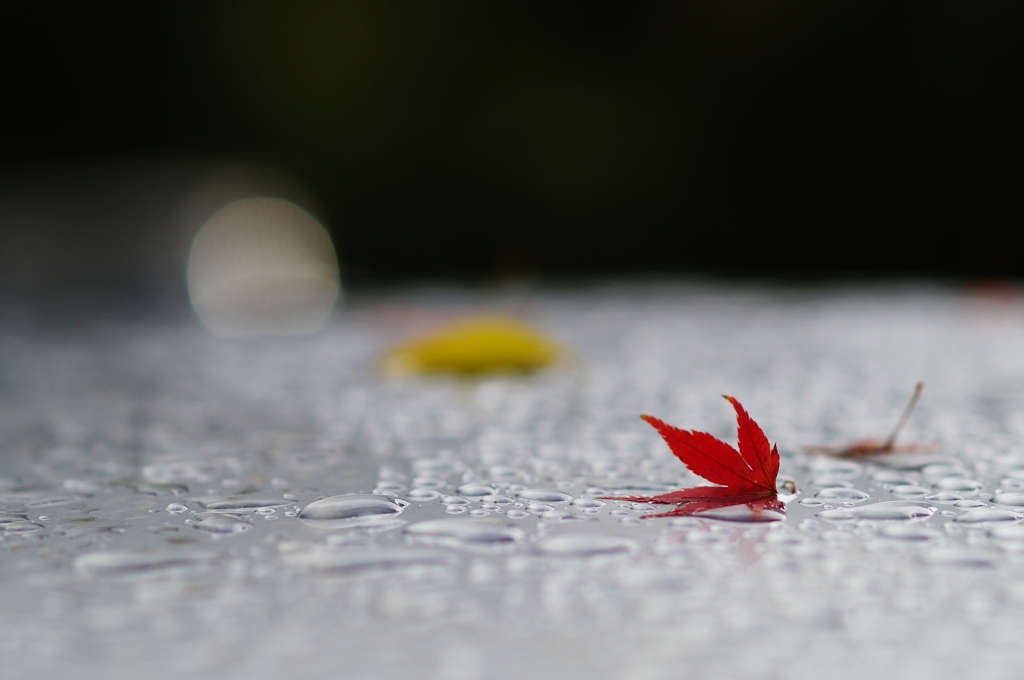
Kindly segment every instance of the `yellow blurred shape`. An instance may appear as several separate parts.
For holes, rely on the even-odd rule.
[[[451,373],[467,375],[504,372],[530,372],[553,364],[559,353],[558,345],[532,326],[511,318],[489,316],[472,318],[448,325],[393,348],[384,359],[384,370],[387,375],[396,376],[429,373]]]

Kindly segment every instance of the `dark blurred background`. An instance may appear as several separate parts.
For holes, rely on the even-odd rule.
[[[277,194],[300,195],[331,231],[348,282],[435,278],[482,280],[657,273],[794,278],[882,276],[1012,277],[1024,274],[1022,126],[1018,92],[1024,79],[1024,3],[1014,0],[717,0],[570,2],[564,0],[279,2],[153,2],[128,4],[7,3],[2,12],[4,130],[0,185],[0,287],[18,291],[53,285],[157,286],[144,272],[167,264],[160,253],[187,250],[188,236],[160,227],[194,205],[197,179],[237,166]]]

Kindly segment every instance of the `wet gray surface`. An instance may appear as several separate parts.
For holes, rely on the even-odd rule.
[[[9,678],[537,677],[624,678],[1016,677],[1024,652],[1024,306],[1012,299],[987,300],[937,288],[810,291],[737,290],[679,285],[492,296],[440,291],[357,300],[314,338],[229,342],[214,340],[194,322],[99,322],[54,328],[25,321],[5,324],[0,343],[0,677]],[[605,492],[647,494],[697,483],[637,414],[648,413],[734,441],[732,411],[719,394],[737,396],[783,453],[782,474],[801,488],[782,520],[754,522],[740,509],[700,518],[642,519],[653,507],[597,500]],[[428,315],[452,310],[515,308],[575,349],[572,360],[553,371],[526,378],[382,380],[375,359],[398,334],[382,308]],[[940,450],[863,463],[805,454],[799,447],[886,435],[917,379],[927,387],[903,440],[942,445]]]

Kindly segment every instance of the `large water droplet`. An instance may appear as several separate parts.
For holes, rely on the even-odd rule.
[[[394,499],[386,496],[354,494],[334,496],[312,502],[302,509],[298,516],[303,523],[313,527],[329,529],[376,524],[393,519],[405,508]]]
[[[847,501],[857,502],[861,502],[870,498],[869,494],[857,489],[838,487],[829,487],[818,492],[816,496],[823,499]]]
[[[958,516],[954,517],[953,521],[961,523],[975,524],[978,523],[1011,523],[1019,521],[1023,516],[1002,508],[989,507],[971,509]]]
[[[225,536],[238,534],[247,531],[252,528],[251,524],[243,520],[228,515],[220,514],[211,514],[205,513],[201,515],[197,515],[198,521],[191,525],[195,529],[202,531],[215,536]]]
[[[983,486],[979,481],[954,476],[941,478],[934,483],[935,487],[942,490],[948,491],[971,492],[980,490]]]
[[[558,504],[570,501],[573,497],[570,495],[559,491],[544,489],[527,489],[517,493],[517,497],[525,501],[553,504]]]
[[[584,533],[568,533],[545,538],[537,543],[536,550],[545,555],[555,557],[586,558],[593,557],[624,556],[632,554],[638,551],[639,545],[635,540],[624,537],[604,534]]]
[[[963,499],[963,495],[959,493],[950,491],[942,491],[937,493],[926,496],[925,500],[940,504],[953,504]]]
[[[441,494],[437,491],[433,489],[423,488],[414,488],[407,493],[405,497],[418,502],[425,502],[437,499]]]
[[[991,502],[1006,506],[1015,507],[1024,507],[1024,493],[1016,492],[1011,492],[1009,493],[997,493]]]
[[[461,485],[457,490],[459,495],[472,498],[492,495],[496,493],[496,489],[487,485],[475,483]]]
[[[31,533],[44,529],[43,525],[35,522],[24,520],[19,520],[0,524],[0,526],[5,532],[14,534],[21,533]]]
[[[476,519],[442,519],[416,523],[404,529],[407,535],[419,542],[449,547],[488,551],[510,549],[523,539],[525,533],[518,527],[498,520]]]
[[[820,518],[835,522],[853,521],[858,519],[880,521],[904,521],[928,518],[934,513],[932,509],[922,504],[909,501],[885,501],[855,508],[826,510],[818,514]]]
[[[911,498],[912,497],[921,497],[926,496],[930,493],[930,489],[914,485],[899,485],[891,488],[891,492],[895,495]]]
[[[219,499],[217,500],[200,500],[199,502],[202,507],[209,512],[238,512],[255,511],[261,508],[274,508],[292,505],[292,501],[284,499]]]
[[[565,510],[553,509],[539,515],[540,519],[546,522],[576,522],[580,521],[593,522],[599,521],[597,518],[589,515],[583,515]]]

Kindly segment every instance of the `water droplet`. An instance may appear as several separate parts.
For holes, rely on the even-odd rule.
[[[406,534],[416,541],[449,547],[488,551],[510,549],[523,539],[525,533],[518,527],[498,520],[476,519],[442,519],[416,523],[405,529]]]
[[[594,517],[578,514],[565,510],[556,509],[544,513],[539,516],[542,521],[549,522],[576,522],[581,521],[592,522],[599,521]]]
[[[286,506],[290,505],[290,501],[286,499],[219,499],[217,500],[200,500],[199,503],[204,509],[210,512],[241,512],[254,511],[261,508],[273,508]]]
[[[968,479],[961,477],[951,477],[940,478],[933,484],[936,488],[948,491],[970,492],[977,491],[983,488],[982,484],[975,480]]]
[[[753,510],[749,505],[742,504],[695,513],[694,517],[720,520],[734,522],[751,522],[755,523],[766,522],[774,522],[784,520],[786,516],[784,512],[770,509]]]
[[[450,554],[434,550],[415,549],[349,550],[323,549],[288,554],[284,555],[284,562],[292,567],[349,575],[369,576],[380,575],[391,575],[397,572],[426,569],[449,568],[457,563],[456,558]]]
[[[972,524],[977,523],[1009,523],[1017,521],[1024,518],[1020,515],[1005,509],[993,507],[978,508],[971,509],[954,518],[955,522]]]
[[[198,551],[186,552],[103,551],[84,554],[76,558],[74,562],[75,569],[80,573],[87,576],[131,576],[162,575],[171,572],[188,572],[203,568],[214,558],[214,554]]]
[[[539,503],[529,503],[526,508],[529,512],[536,514],[541,514],[553,510],[553,506],[545,504]]]
[[[487,485],[475,483],[463,484],[458,489],[458,493],[463,496],[471,498],[474,498],[496,494],[496,489]]]
[[[604,506],[605,502],[597,499],[587,498],[580,498],[572,501],[570,504],[574,507],[582,509],[597,509]]]
[[[378,524],[391,520],[403,511],[403,506],[394,499],[386,496],[353,494],[335,496],[312,502],[300,511],[299,518],[303,523],[314,527],[327,529]]]
[[[545,538],[537,543],[536,550],[542,554],[552,557],[579,558],[625,556],[636,553],[639,549],[639,544],[634,540],[624,537],[604,534],[584,533],[567,533]]]
[[[932,509],[922,504],[911,501],[886,501],[858,507],[827,510],[817,514],[822,519],[834,522],[852,521],[860,519],[878,521],[903,521],[928,518],[934,513]]]
[[[986,503],[976,500],[964,500],[954,503],[955,507],[963,509],[967,509],[985,507]]]
[[[907,497],[921,497],[926,496],[930,493],[930,489],[914,485],[901,485],[892,487],[891,492],[895,495]]]
[[[445,508],[446,513],[451,514],[459,514],[467,512],[467,507],[460,505],[450,505]]]
[[[491,495],[489,496],[485,496],[479,499],[482,502],[499,506],[513,505],[514,501],[513,499],[506,496],[496,495]]]
[[[824,502],[816,498],[804,498],[799,501],[801,505],[810,507],[819,506]]]
[[[490,515],[490,513],[487,509],[480,508],[469,511],[470,516],[479,518],[480,517],[486,517]]]
[[[1024,493],[1011,492],[1009,493],[998,493],[993,497],[993,502],[1002,505],[1014,507],[1024,507]]]
[[[187,512],[188,508],[184,505],[177,503],[171,503],[166,507],[166,511],[171,514],[179,514]]]
[[[996,567],[999,557],[993,553],[970,548],[952,547],[941,547],[932,549],[922,554],[922,559],[929,564],[940,566],[960,568],[987,569]]]
[[[527,501],[540,503],[557,504],[568,502],[574,498],[570,495],[556,490],[540,489],[527,489],[517,493],[518,498]]]
[[[446,505],[468,505],[472,502],[465,498],[458,496],[441,496],[441,502]]]
[[[439,492],[433,489],[425,488],[414,488],[407,493],[405,497],[418,502],[425,502],[434,500],[442,496]]]
[[[245,521],[225,514],[209,514],[197,515],[198,521],[192,524],[193,529],[194,528],[216,536],[222,536],[238,534],[246,531],[252,528],[252,525]]]
[[[961,500],[963,500],[963,495],[954,492],[944,491],[926,496],[925,500],[926,500],[941,504],[952,504]]]
[[[6,532],[14,534],[35,532],[44,529],[44,526],[35,522],[24,520],[2,523],[0,527]]]
[[[505,516],[511,519],[522,519],[530,516],[530,513],[522,510],[517,509],[513,509],[505,513]]]
[[[820,490],[815,496],[824,499],[861,502],[870,498],[869,494],[859,490],[851,488],[834,487],[831,487]]]
[[[272,507],[260,507],[262,508],[257,508],[255,512],[260,515],[266,516],[268,518],[276,513],[276,509]]]

